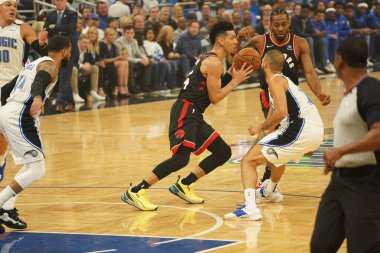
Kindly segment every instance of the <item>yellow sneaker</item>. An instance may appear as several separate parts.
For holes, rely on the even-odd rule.
[[[121,198],[124,202],[137,208],[142,211],[153,211],[157,210],[158,206],[151,203],[146,195],[146,189],[142,189],[136,193],[135,193],[131,191],[132,187],[132,185],[127,191],[122,194]]]
[[[187,185],[182,184],[181,181],[180,177],[178,177],[178,179],[176,183],[169,187],[169,191],[175,195],[192,204],[197,204],[204,203],[204,199],[197,196],[195,194],[193,189],[194,183]]]

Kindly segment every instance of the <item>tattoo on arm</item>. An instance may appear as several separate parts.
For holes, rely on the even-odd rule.
[[[43,61],[45,62],[41,62],[37,67],[37,72],[41,70],[43,70],[49,73],[52,81],[56,80],[59,72],[56,66],[50,61]]]

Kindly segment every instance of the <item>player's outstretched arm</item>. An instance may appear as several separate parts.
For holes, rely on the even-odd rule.
[[[50,61],[45,61],[40,63],[37,67],[37,73],[31,87],[31,93],[33,97],[33,102],[31,106],[30,113],[31,117],[37,117],[42,110],[43,112],[43,106],[42,95],[44,91],[48,86],[51,83],[56,81],[58,76],[58,72],[59,72],[56,66]]]
[[[312,91],[318,98],[322,104],[323,106],[328,105],[331,101],[330,96],[327,94],[321,91],[321,89],[319,79],[314,69],[310,56],[310,49],[308,44],[305,39],[298,37],[296,37],[297,42],[300,46],[300,56],[305,77],[308,85]]]
[[[222,88],[222,82],[221,78],[222,72],[222,63],[218,58],[214,57],[210,57],[203,61],[201,68],[201,72],[207,77],[207,83],[208,95],[211,103],[216,104],[218,103],[226,96],[232,91],[232,89],[242,82],[248,79],[253,70],[251,66],[247,67],[245,63],[240,70],[233,69],[232,74],[232,79]]]
[[[45,28],[40,34],[38,39],[36,34],[30,25],[24,22],[21,26],[21,33],[23,37],[23,38],[27,43],[29,45],[39,54],[42,56],[47,56],[48,52],[47,47],[46,41],[47,43],[47,37],[48,33]]]

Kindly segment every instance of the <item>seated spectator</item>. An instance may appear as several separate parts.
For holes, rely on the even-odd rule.
[[[178,26],[179,19],[184,17],[183,8],[183,7],[179,5],[175,5],[172,10],[173,13],[172,16],[173,21],[177,23]],[[178,28],[174,27],[173,27],[174,30]]]
[[[105,30],[107,26],[108,14],[108,1],[106,0],[99,0],[96,6],[96,10],[98,17],[99,21],[98,28],[102,30]]]
[[[380,63],[380,2],[378,1],[377,1],[374,6],[374,10],[369,13],[366,20],[367,26],[369,28],[372,30],[370,38],[370,46],[369,53],[370,51],[371,60],[373,63],[378,64]]]
[[[262,35],[269,32],[270,30],[270,16],[266,15],[263,15],[260,20],[257,24],[255,31],[260,35]]]
[[[71,86],[73,93],[74,102],[79,103],[84,102],[84,99],[79,96],[78,89],[78,81],[79,75],[86,76],[90,76],[91,89],[90,94],[94,100],[105,100],[105,96],[101,96],[97,93],[98,89],[99,67],[93,62],[91,62],[91,55],[88,50],[90,42],[89,38],[86,34],[82,34],[78,41],[78,46],[79,52],[78,59],[74,59],[74,63],[71,80]]]
[[[334,4],[334,7],[336,11],[335,15],[339,26],[339,43],[347,38],[348,38],[351,33],[351,28],[349,23],[344,15],[344,3],[340,1],[336,1]]]
[[[206,27],[208,23],[208,21],[211,15],[211,8],[209,4],[207,3],[203,3],[200,17],[199,21],[201,29],[202,27]]]
[[[151,87],[151,74],[152,68],[148,58],[143,56],[142,52],[140,50],[137,42],[135,38],[135,31],[132,26],[128,26],[124,28],[124,35],[118,39],[115,43],[118,51],[119,52],[126,48],[128,52],[128,56],[127,59],[129,63],[129,80],[130,90],[132,94],[137,94],[143,91],[147,92],[152,91]]]
[[[251,25],[254,27],[255,27],[257,22],[256,17],[259,13],[257,13],[259,10],[257,5],[252,6],[250,0],[243,0],[241,3],[241,10],[240,14],[243,20],[244,15],[246,15],[245,12],[248,12],[251,16],[252,17],[251,21]]]
[[[114,43],[116,36],[116,31],[110,27],[105,30],[105,42],[100,42],[100,58],[105,62],[105,66],[104,73],[108,75],[112,89],[113,98],[125,99],[125,98],[129,97],[128,87],[128,83],[129,65],[127,59],[128,54],[126,50],[122,51],[120,55],[117,55],[116,47]]]
[[[170,11],[166,8],[162,8],[160,12],[159,19],[160,24],[159,26],[160,30],[163,26],[168,25],[172,26],[173,27],[177,27],[176,21],[175,23],[170,17]]]
[[[104,61],[101,60],[99,55],[100,51],[98,36],[98,30],[96,27],[92,27],[88,29],[88,33],[87,34],[90,42],[88,47],[89,57],[91,58],[90,62],[91,62],[98,66],[99,71],[98,86],[98,92],[101,96],[105,97],[106,95],[103,88],[104,80],[104,71],[105,65]]]
[[[164,56],[168,66],[168,73],[166,81],[169,89],[173,89],[177,87],[177,83],[176,80],[178,69],[179,59],[180,55],[179,54],[174,52],[173,41],[173,34],[174,32],[172,27],[170,26],[163,26],[161,29],[159,34],[157,40],[163,50]]]
[[[339,25],[336,19],[335,12],[336,12],[334,8],[327,8],[326,11],[326,15],[325,20],[327,31],[326,44],[328,59],[331,64],[334,60],[335,53],[338,46],[339,40]]]
[[[111,17],[109,17],[107,23],[107,28],[111,28],[116,30],[114,31],[117,31],[117,38],[121,36],[122,36],[122,31],[119,27],[119,18]]]
[[[152,27],[148,27],[145,31],[144,38],[142,45],[146,55],[149,59],[152,66],[151,78],[153,82],[152,81],[152,86],[153,90],[157,91],[161,90],[165,90],[165,81],[167,78],[169,68],[168,64],[166,64],[163,51],[161,47],[155,40],[154,31]]]
[[[177,25],[178,25],[177,29],[174,32],[173,36],[173,40],[174,46],[176,45],[182,33],[184,33],[186,28],[186,19],[183,17],[182,17],[178,20]]]
[[[188,30],[181,35],[176,46],[175,51],[180,54],[180,61],[181,69],[185,77],[187,78],[188,74],[198,58],[201,53],[202,46],[201,45],[201,40],[198,35],[199,31],[199,25],[198,21],[192,20],[188,22]]]
[[[240,14],[241,13],[234,12],[232,15],[232,17],[234,28],[235,33],[237,34],[239,30],[243,28],[242,17]]]
[[[321,70],[325,73],[333,73],[335,72],[335,68],[333,67],[331,63],[329,63],[326,51],[326,38],[328,34],[326,25],[324,21],[324,11],[319,10],[315,12],[314,19],[311,20],[311,23],[314,29],[314,51],[316,52],[315,57],[315,67]]]
[[[91,14],[91,10],[89,6],[86,5],[84,6],[83,7],[80,12],[81,12],[81,16],[83,28],[86,28],[87,27],[87,23],[90,15]]]
[[[96,27],[98,31],[98,41],[99,41],[103,40],[104,36],[104,31],[102,29],[98,28],[99,20],[99,18],[97,14],[90,14],[88,21],[87,19],[87,24],[86,28],[82,29],[82,34],[87,34],[89,30],[89,28],[94,27]]]
[[[159,13],[159,9],[157,5],[153,5],[149,7],[149,16],[147,20],[145,22],[145,27],[153,27],[156,36],[157,36],[159,32],[160,26],[159,17],[158,19]]]

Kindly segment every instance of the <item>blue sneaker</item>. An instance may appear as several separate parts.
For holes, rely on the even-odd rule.
[[[4,172],[6,165],[6,159],[4,159],[4,163],[3,164],[0,168],[0,183],[4,178]]]
[[[262,216],[260,212],[260,209],[258,208],[257,207],[252,210],[247,211],[249,210],[245,207],[247,206],[244,206],[237,209],[236,210],[236,211],[224,215],[224,219],[229,220],[251,220],[256,221],[262,219]]]

